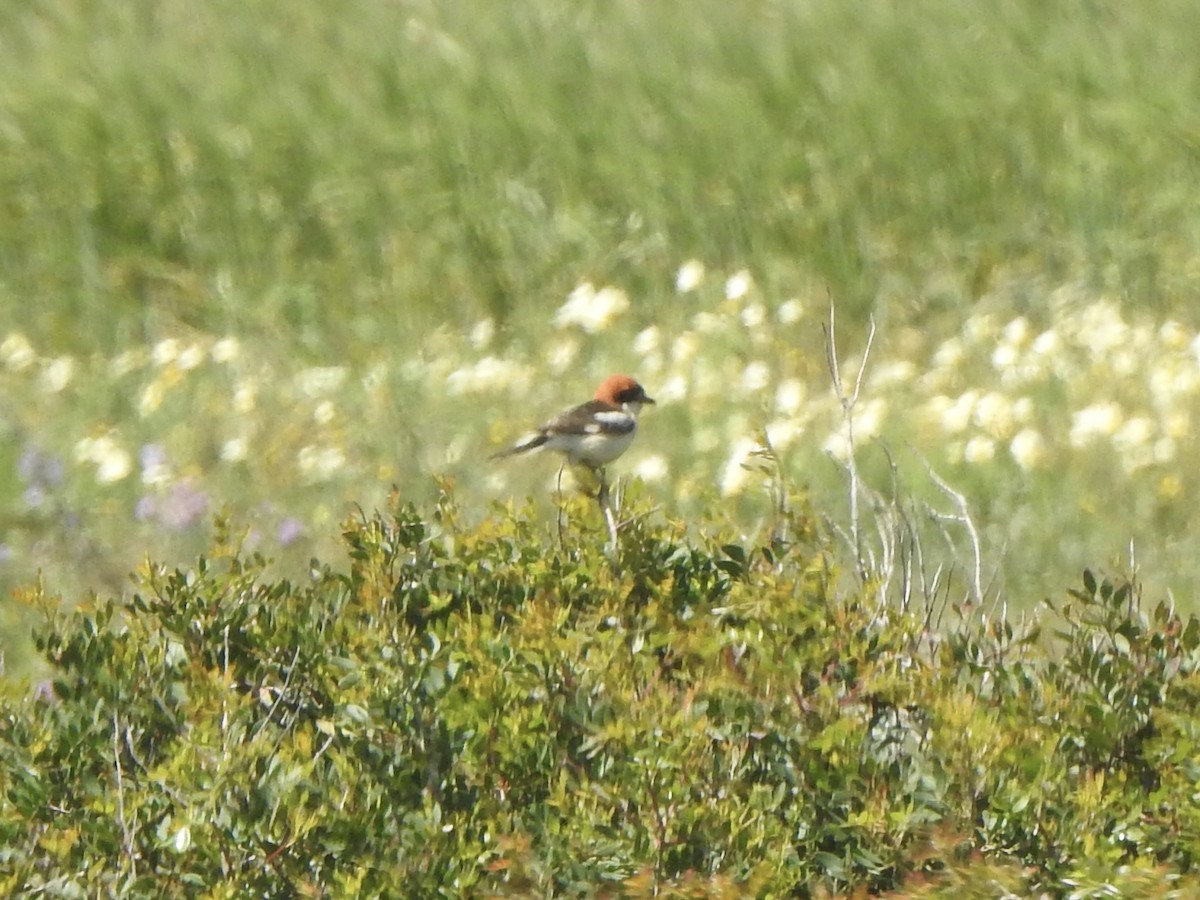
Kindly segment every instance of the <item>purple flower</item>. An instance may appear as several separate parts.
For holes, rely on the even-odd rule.
[[[17,462],[17,472],[22,481],[28,484],[36,480],[40,469],[40,452],[35,448],[26,448],[22,453]]]
[[[63,481],[65,477],[65,466],[60,458],[51,456],[43,457],[41,471],[42,477],[45,483],[52,487],[60,485]]]
[[[59,458],[45,453],[36,447],[30,446],[23,451],[17,462],[18,477],[29,487],[55,487],[61,484],[65,476],[65,466]]]
[[[140,461],[143,472],[148,470],[155,469],[166,466],[168,462],[167,454],[164,447],[160,444],[146,444],[141,448],[140,455]]]
[[[37,701],[47,703],[52,703],[57,701],[57,696],[54,690],[53,682],[49,679],[38,682],[33,689],[33,698]]]
[[[299,520],[294,517],[288,517],[281,521],[277,528],[276,536],[278,543],[282,546],[287,546],[302,536],[304,532],[303,524]]]
[[[178,531],[191,526],[207,512],[209,505],[209,499],[206,493],[195,486],[191,480],[183,480],[172,485],[167,495],[163,498],[158,511],[159,520],[168,529]]]
[[[134,514],[137,521],[145,521],[151,518],[155,515],[157,508],[157,503],[154,497],[150,495],[145,495],[140,498],[135,506]]]
[[[154,521],[170,531],[181,531],[193,525],[207,513],[209,506],[208,494],[196,486],[195,482],[190,479],[185,479],[170,486],[165,493],[143,495],[137,502],[134,509],[134,516],[142,522]]]

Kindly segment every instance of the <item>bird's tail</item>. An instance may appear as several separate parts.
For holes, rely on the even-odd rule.
[[[492,454],[489,459],[500,459],[534,450],[544,445],[548,439],[548,435],[544,432],[536,432],[526,436],[511,446]]]

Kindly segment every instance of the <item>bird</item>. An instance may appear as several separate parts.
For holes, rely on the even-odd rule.
[[[636,434],[638,416],[643,406],[656,403],[635,379],[627,375],[615,374],[603,379],[591,400],[564,411],[508,447],[492,455],[493,460],[508,457],[544,448],[562,454],[569,465],[584,467],[599,475],[603,482],[603,469],[628,449]]]

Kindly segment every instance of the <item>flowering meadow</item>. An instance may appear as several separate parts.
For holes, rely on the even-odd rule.
[[[827,299],[818,293],[769,296],[746,269],[723,274],[693,259],[681,264],[669,299],[673,326],[630,327],[638,300],[620,286],[579,284],[550,318],[543,347],[530,348],[503,341],[488,317],[463,330],[435,329],[418,356],[325,367],[287,367],[258,357],[236,337],[193,334],[107,357],[43,356],[19,330],[0,342],[4,392],[16,410],[9,509],[13,527],[2,546],[10,581],[43,570],[74,590],[95,579],[114,587],[143,554],[176,559],[202,545],[214,515],[225,511],[249,528],[249,548],[297,562],[335,542],[339,522],[354,506],[378,503],[393,483],[415,498],[431,492],[434,476],[447,476],[481,511],[488,502],[554,494],[559,470],[553,459],[489,462],[488,453],[589,390],[599,374],[611,370],[635,371],[659,402],[644,418],[642,436],[614,471],[644,484],[663,506],[692,517],[711,516],[754,532],[769,511],[770,474],[754,462],[768,447],[783,460],[788,486],[838,516],[847,495],[846,463],[852,448],[876,489],[931,495],[926,467],[963,490],[986,537],[986,560],[1005,581],[1024,586],[1097,559],[1145,565],[1151,583],[1191,589],[1200,572],[1189,556],[1192,436],[1200,410],[1200,336],[1178,321],[1129,320],[1116,303],[1075,286],[1046,287],[1043,315],[1019,315],[1002,294],[984,299],[960,329],[943,337],[906,329],[879,337],[864,367],[859,403],[847,414],[834,391],[823,349]],[[842,369],[858,374],[863,353],[844,347]],[[83,564],[68,576],[52,568],[64,556]]]
[[[92,590],[120,590],[145,557],[181,562],[203,549],[218,516],[288,574],[304,573],[310,556],[333,550],[346,515],[378,506],[393,485],[414,501],[432,497],[442,476],[474,513],[533,496],[551,522],[559,469],[549,458],[488,462],[487,455],[527,428],[588,395],[606,373],[628,371],[657,399],[632,450],[614,468],[671,515],[732,525],[749,535],[766,528],[781,491],[806,499],[826,527],[845,534],[853,478],[869,487],[874,504],[906,504],[938,524],[951,577],[963,584],[973,565],[989,596],[1026,609],[1090,566],[1138,569],[1147,586],[1192,609],[1200,580],[1194,516],[1200,353],[1194,298],[1200,287],[1195,35],[1200,13],[1184,1],[1076,12],[1020,3],[982,12],[935,0],[901,10],[882,4],[617,4],[608,12],[537,1],[515,11],[479,4],[376,3],[343,17],[310,0],[281,15],[235,3],[160,3],[153,13],[75,0],[0,10],[0,258],[0,584],[6,592],[37,577],[73,603]],[[841,383],[859,394],[848,410],[826,359],[831,307]],[[961,557],[968,532],[942,484],[965,501],[978,559]],[[16,635],[21,612],[2,604],[0,626]]]

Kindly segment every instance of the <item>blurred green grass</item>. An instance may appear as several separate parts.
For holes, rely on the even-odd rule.
[[[335,11],[319,2],[117,5],[85,0],[15,1],[0,11],[0,308],[40,345],[81,354],[189,328],[256,336],[272,352],[328,362],[391,342],[400,352],[434,322],[466,323],[484,315],[537,335],[548,311],[582,277],[617,282],[659,304],[671,271],[685,257],[751,268],[769,288],[803,277],[824,282],[848,314],[884,310],[906,322],[943,312],[952,318],[984,288],[993,269],[1085,275],[1155,309],[1185,308],[1196,278],[1195,184],[1200,154],[1200,66],[1193,48],[1200,10],[1188,2],[966,5],[934,0],[909,3],[753,2],[482,3],[356,2]]]
[[[43,568],[65,590],[114,581],[145,552],[183,557],[203,540],[133,514],[202,494],[209,512],[226,503],[269,536],[298,516],[311,542],[331,544],[336,520],[356,501],[370,507],[394,480],[412,495],[433,492],[426,475],[448,470],[482,499],[544,491],[549,465],[482,475],[471,462],[517,427],[495,393],[447,390],[448,378],[486,353],[523,367],[507,384],[532,420],[557,410],[610,368],[649,367],[630,339],[647,325],[662,330],[661,371],[643,376],[652,394],[673,373],[686,379],[686,393],[658,409],[642,443],[671,464],[661,492],[692,511],[755,520],[762,503],[714,498],[731,443],[777,414],[771,396],[782,379],[800,380],[814,399],[827,388],[819,323],[828,298],[837,303],[844,352],[857,352],[869,314],[881,324],[878,358],[927,371],[937,345],[983,315],[1053,327],[1059,287],[1120,303],[1131,321],[1178,320],[1194,332],[1200,269],[1200,63],[1194,49],[1200,6],[1178,0],[1145,3],[757,2],[353,2],[112,4],[86,0],[14,0],[0,7],[0,315],[37,349],[35,368],[5,377],[0,487],[9,580]],[[1200,584],[1185,513],[1195,455],[1178,455],[1179,487],[1157,496],[1158,470],[1126,480],[1111,456],[1053,460],[1057,468],[1032,477],[1011,464],[947,469],[981,511],[989,546],[1007,550],[1014,588],[1032,602],[1055,567],[1093,564],[1134,535],[1179,584]],[[631,310],[610,332],[579,337],[553,328],[553,312],[582,281],[627,290]],[[748,270],[768,323],[756,332],[729,310],[699,329],[693,314],[722,306],[717,278]],[[821,454],[825,432],[811,426],[788,457],[797,482],[844,499],[840,473]],[[241,341],[237,359],[191,370],[145,358],[162,340],[193,341],[205,353],[226,334]],[[129,478],[97,486],[93,465],[71,460],[80,440],[114,434],[132,464]],[[67,464],[52,501],[31,507],[21,466],[44,452]],[[1066,432],[1083,391],[1038,384],[1039,427]],[[888,395],[891,438],[909,440],[923,388]],[[307,391],[294,383],[312,366],[346,366],[338,391]],[[709,267],[704,289],[681,298],[674,275],[689,258]],[[763,361],[771,371],[767,389],[726,396],[747,365]],[[70,387],[55,393],[38,384],[56,356],[76,361]],[[985,342],[954,391],[992,376]],[[168,482],[146,483],[145,448],[170,460]],[[807,318],[785,328],[773,318],[780,302],[800,297]],[[670,340],[685,329],[702,349],[681,360]],[[471,328],[490,318],[497,334],[471,348]],[[546,361],[565,345],[576,354],[567,368]],[[888,463],[877,453],[869,472],[884,484]],[[1107,391],[1102,366],[1081,375]],[[145,391],[166,397],[146,412]]]

